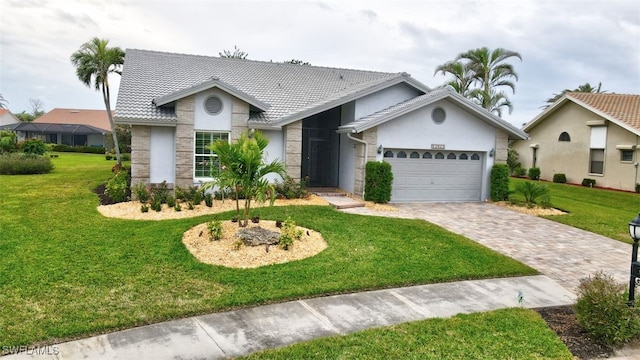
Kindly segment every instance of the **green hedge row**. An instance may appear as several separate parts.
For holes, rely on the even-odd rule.
[[[88,153],[105,154],[105,148],[97,146],[74,146],[59,144],[52,144],[50,150],[50,151],[63,152],[69,152]]]
[[[0,175],[15,175],[40,174],[49,173],[54,167],[49,157],[40,156],[28,154],[13,153],[9,154],[0,155]]]

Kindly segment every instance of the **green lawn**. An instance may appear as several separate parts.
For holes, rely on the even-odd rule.
[[[570,212],[569,214],[560,216],[547,216],[548,219],[596,233],[625,242],[631,243],[632,241],[628,233],[628,223],[640,213],[640,194],[628,192],[609,190],[548,182],[544,182],[550,190],[551,202],[553,206]],[[512,191],[516,184],[527,180],[515,178],[510,178],[510,184]]]
[[[544,320],[535,311],[518,308],[512,308],[483,313],[465,314],[446,319],[433,319],[368,330],[345,336],[337,336],[315,340],[279,349],[268,350],[241,358],[249,360],[267,359],[271,360],[310,359],[456,359],[464,360],[469,359],[480,360],[515,359],[524,360],[559,359],[572,360],[573,356],[552,330],[548,328]]]
[[[233,269],[199,263],[182,245],[181,236],[184,231],[214,217],[159,221],[135,221],[104,218],[97,211],[98,197],[90,190],[108,178],[113,164],[100,155],[62,153],[53,161],[56,167],[51,174],[30,176],[0,176],[0,346],[52,342],[176,318],[234,308],[299,298],[371,289],[468,279],[535,274],[531,268],[423,221],[359,216],[339,212],[327,207],[291,207],[263,208],[255,212],[263,219],[280,219],[291,216],[298,224],[322,232],[329,246],[324,252],[306,260],[248,270]],[[214,216],[220,219],[230,219],[230,213]]]

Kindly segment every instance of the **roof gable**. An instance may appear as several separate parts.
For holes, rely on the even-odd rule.
[[[640,95],[629,94],[568,92],[553,104],[546,109],[523,127],[523,131],[527,131],[546,119],[567,103],[571,102],[588,110],[614,123],[639,136],[640,136]]]
[[[210,87],[218,87],[246,101],[260,111],[251,113],[251,122],[256,125],[279,126],[329,106],[334,106],[358,94],[366,94],[367,89],[391,85],[399,79],[423,93],[430,89],[402,73],[391,73],[256,61],[127,49],[125,62],[116,107],[116,119],[120,122],[175,122],[177,118],[173,109],[154,105],[153,100],[158,104],[173,101],[183,95],[205,90]]]
[[[445,98],[450,100],[457,104],[462,108],[470,112],[475,115],[483,121],[496,128],[502,129],[508,133],[510,137],[517,139],[527,139],[527,134],[504,120],[494,115],[485,109],[475,104],[456,92],[451,87],[448,86],[432,90],[425,94],[405,101],[359,119],[351,123],[344,125],[339,128],[339,132],[361,132],[379,125],[421,108],[427,106]]]

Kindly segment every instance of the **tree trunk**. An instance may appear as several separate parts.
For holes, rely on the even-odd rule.
[[[110,123],[113,140],[116,155],[117,163],[120,167],[122,165],[120,152],[115,125],[112,113],[110,107],[110,98],[108,85],[105,85],[103,82],[102,87],[103,97],[105,105],[107,111],[107,115]]]

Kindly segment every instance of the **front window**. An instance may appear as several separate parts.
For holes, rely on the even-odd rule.
[[[632,162],[633,160],[633,150],[621,150],[620,153],[620,161],[625,162]]]
[[[196,178],[209,177],[211,176],[211,168],[214,166],[219,166],[216,155],[212,150],[208,149],[208,146],[215,141],[221,139],[229,142],[229,134],[226,132],[196,132],[195,137],[195,149],[194,154],[195,158],[194,169],[194,175]]]
[[[593,174],[603,174],[604,164],[604,149],[591,149],[590,154],[590,170],[589,172]]]

